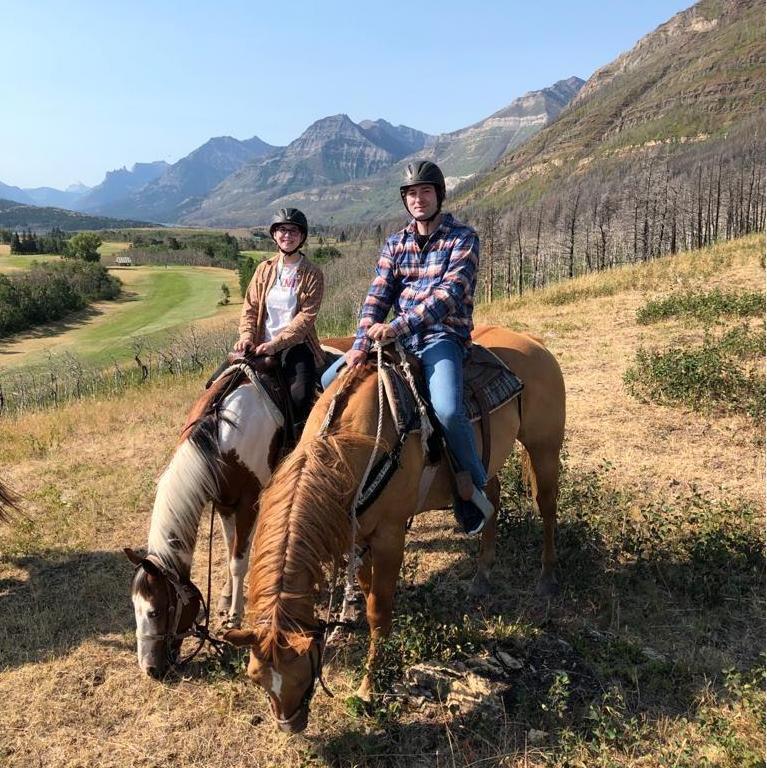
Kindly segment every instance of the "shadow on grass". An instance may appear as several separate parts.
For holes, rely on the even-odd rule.
[[[13,349],[14,345],[27,341],[57,337],[71,331],[82,328],[104,314],[104,310],[94,306],[89,306],[60,319],[43,325],[33,327],[17,333],[10,337],[0,339],[0,354],[15,355],[27,350]],[[116,299],[102,302],[112,305],[123,304],[136,301],[141,298],[137,293],[123,291]]]
[[[17,354],[23,350],[16,350],[10,349],[11,346],[26,341],[55,337],[84,326],[103,314],[103,311],[93,307],[88,307],[59,320],[43,325],[34,327],[20,332],[8,338],[0,339],[0,354]]]
[[[0,665],[15,666],[46,659],[53,655],[64,654],[84,641],[115,633],[123,633],[134,629],[133,613],[129,593],[131,567],[122,553],[97,551],[62,554],[54,552],[16,558],[4,558],[6,563],[25,572],[21,578],[7,578],[0,582]]]

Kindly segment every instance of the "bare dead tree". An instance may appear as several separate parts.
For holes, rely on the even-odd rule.
[[[568,211],[567,222],[568,241],[567,246],[568,272],[568,276],[571,280],[575,274],[575,243],[578,208],[581,196],[581,188],[578,187],[574,198]]]

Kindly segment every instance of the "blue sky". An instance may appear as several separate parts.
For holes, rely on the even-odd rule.
[[[272,144],[288,144],[316,119],[345,111],[354,121],[381,118],[432,133],[455,130],[482,119],[524,93],[573,75],[585,78],[692,2],[675,0],[567,0],[440,2],[337,0],[286,3],[221,0],[215,3],[135,0],[131,3],[39,0],[0,0],[4,76],[0,80],[0,181],[17,186],[65,186],[76,181],[98,184],[107,170],[151,160],[176,161],[213,136],[229,135],[242,139],[255,135]]]

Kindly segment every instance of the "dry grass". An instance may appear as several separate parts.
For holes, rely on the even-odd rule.
[[[692,344],[703,339],[704,329],[680,321],[641,326],[636,323],[636,310],[653,297],[702,287],[752,291],[764,289],[764,272],[759,259],[764,250],[764,237],[755,237],[700,252],[664,259],[646,265],[626,267],[604,275],[594,275],[549,290],[546,303],[534,296],[482,306],[477,315],[483,320],[542,335],[562,366],[568,393],[568,439],[572,455],[584,466],[592,469],[607,459],[615,468],[618,481],[649,494],[662,494],[681,483],[725,495],[741,495],[760,503],[764,494],[764,453],[760,447],[762,432],[745,416],[710,417],[681,409],[641,403],[627,394],[621,379],[639,346],[661,347],[674,343]],[[579,302],[550,304],[551,298],[568,292],[580,294]],[[610,291],[610,295],[589,296]]]
[[[492,598],[477,609],[462,602],[475,545],[455,535],[445,513],[430,513],[417,519],[408,541],[398,608],[400,655],[411,653],[421,635],[439,638],[440,626],[468,627],[488,644],[518,649],[526,670],[514,681],[506,722],[456,719],[442,709],[406,712],[379,708],[373,716],[356,715],[344,705],[360,676],[366,633],[358,633],[326,671],[336,699],[317,693],[307,734],[290,738],[274,730],[263,695],[247,682],[240,657],[232,656],[228,667],[205,658],[163,685],[141,676],[135,661],[132,611],[128,595],[131,568],[120,549],[145,545],[155,479],[171,455],[186,410],[200,389],[200,380],[184,379],[125,393],[119,400],[89,401],[0,423],[0,476],[26,496],[26,514],[0,537],[0,766],[188,767],[425,766],[638,766],[758,765],[764,753],[763,702],[745,678],[763,646],[763,587],[758,574],[740,583],[744,594],[715,599],[691,595],[673,580],[710,572],[706,563],[690,564],[679,555],[683,542],[699,532],[675,526],[694,487],[706,511],[763,550],[764,455],[761,431],[745,418],[700,414],[635,402],[624,391],[620,378],[638,346],[700,337],[700,329],[674,322],[638,327],[633,312],[649,298],[688,286],[761,289],[763,239],[754,238],[709,251],[577,281],[578,302],[544,303],[545,295],[479,309],[479,317],[540,333],[561,361],[568,388],[568,456],[560,536],[562,599],[540,606],[532,594],[540,543],[540,524],[507,484],[507,507]],[[666,508],[671,531],[660,528],[657,557],[646,562],[610,547],[631,525],[631,515],[659,524]],[[571,680],[566,714],[557,721],[553,680],[565,668]],[[650,646],[671,661],[638,663],[634,651]],[[754,503],[756,518],[727,517],[730,501],[737,512],[743,499]],[[600,706],[593,719],[567,714],[592,700]],[[532,747],[527,736],[543,722],[549,734],[544,744]],[[630,708],[604,694],[616,685],[633,699]],[[192,577],[205,584],[205,556],[199,552]],[[223,551],[217,535],[213,562],[220,573]]]

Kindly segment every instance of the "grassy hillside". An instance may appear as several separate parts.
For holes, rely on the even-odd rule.
[[[500,649],[519,660],[520,668],[503,675],[505,716],[456,715],[438,704],[408,708],[399,696],[381,700],[368,715],[351,698],[361,673],[368,634],[361,629],[326,666],[325,676],[336,697],[317,693],[307,734],[291,738],[275,731],[264,695],[245,679],[243,658],[231,655],[229,667],[206,657],[161,684],[143,677],[136,664],[133,616],[128,594],[131,569],[120,547],[144,547],[156,478],[172,453],[187,408],[200,391],[201,377],[161,381],[111,400],[85,400],[57,410],[0,420],[0,476],[26,496],[26,516],[0,532],[0,763],[13,768],[31,766],[210,766],[297,768],[307,766],[605,766],[754,768],[764,764],[764,424],[720,404],[706,410],[635,400],[622,383],[639,347],[698,346],[709,336],[743,325],[760,334],[764,317],[718,315],[706,323],[681,315],[642,325],[635,314],[654,300],[721,289],[746,294],[764,290],[764,237],[753,237],[706,250],[579,279],[508,302],[479,306],[478,317],[541,335],[561,362],[568,393],[568,428],[560,497],[559,566],[562,596],[543,604],[533,594],[541,547],[541,523],[522,489],[515,461],[505,471],[498,557],[491,597],[478,606],[464,599],[477,545],[454,532],[451,515],[435,511],[418,517],[408,537],[387,675],[395,681],[415,661],[459,659]],[[197,584],[205,584],[206,562],[199,552],[192,573]],[[215,568],[223,568],[223,548],[217,531],[214,552]]]
[[[110,270],[124,282],[123,296],[115,302],[101,302],[61,322],[22,334],[0,345],[0,369],[5,370],[44,362],[50,352],[57,354],[70,352],[89,364],[96,365],[133,357],[133,341],[140,337],[153,339],[164,333],[210,317],[234,318],[239,310],[238,303],[223,308],[216,305],[221,296],[221,284],[226,282],[235,301],[240,297],[236,274],[230,270],[212,268],[171,266],[167,267],[134,267]]]

